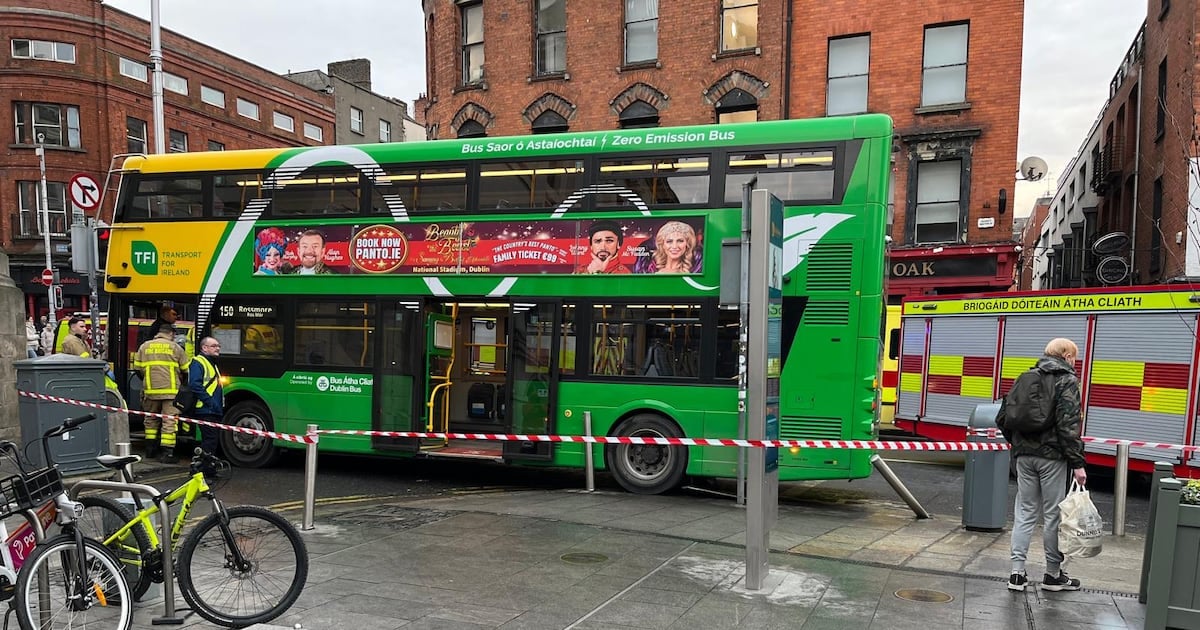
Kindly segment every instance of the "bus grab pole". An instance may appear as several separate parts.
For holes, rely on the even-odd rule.
[[[594,445],[589,442],[585,442],[585,476],[586,492],[595,492],[594,473],[594,455],[593,451]],[[584,411],[584,425],[585,437],[592,437],[592,416],[590,411]]]
[[[304,487],[304,501],[302,531],[308,531],[314,529],[315,483],[317,464],[317,440],[313,439],[306,444],[306,457]],[[316,437],[318,428],[317,424],[308,424],[306,430],[306,436]]]

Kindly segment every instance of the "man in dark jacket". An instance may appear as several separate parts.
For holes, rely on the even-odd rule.
[[[1083,444],[1080,435],[1081,411],[1080,383],[1075,373],[1075,362],[1078,355],[1078,346],[1069,339],[1057,338],[1049,342],[1035,368],[1053,375],[1054,399],[1052,410],[1053,426],[1042,433],[1027,434],[1005,429],[1007,400],[1001,403],[997,421],[1010,445],[1015,464],[1018,487],[1015,504],[1011,548],[1012,569],[1008,584],[1010,590],[1023,592],[1028,582],[1025,567],[1030,540],[1039,515],[1043,518],[1043,545],[1046,563],[1046,569],[1041,588],[1049,591],[1080,590],[1081,581],[1068,576],[1061,568],[1064,558],[1059,549],[1058,536],[1060,521],[1059,503],[1065,498],[1068,485],[1072,478],[1081,485],[1087,484]]]
[[[214,337],[204,337],[200,342],[199,351],[190,364],[189,386],[196,395],[196,406],[187,416],[216,424],[221,424],[223,413],[223,392],[220,380],[220,374],[216,366],[220,351],[220,343]],[[212,455],[216,452],[219,428],[200,425],[202,439],[201,448]]]

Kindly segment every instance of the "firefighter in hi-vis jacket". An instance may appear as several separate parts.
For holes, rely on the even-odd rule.
[[[175,340],[174,324],[164,322],[159,325],[155,336],[140,345],[134,361],[134,369],[143,377],[142,409],[148,413],[165,414],[162,418],[149,415],[144,417],[145,436],[147,441],[147,457],[158,457],[160,445],[162,461],[174,462],[177,425],[176,415],[179,411],[172,404],[181,388],[187,389],[189,369],[189,360],[184,350]]]

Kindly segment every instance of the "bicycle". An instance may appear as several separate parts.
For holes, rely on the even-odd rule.
[[[65,434],[96,417],[90,413],[66,421],[46,431],[40,439],[47,467],[26,473],[16,443],[0,440],[0,455],[11,460],[20,472],[0,481],[0,493],[7,501],[0,513],[2,519],[19,512],[26,518],[29,532],[19,528],[17,551],[23,551],[32,533],[37,537],[43,525],[56,520],[63,532],[59,535],[37,543],[30,555],[21,562],[10,554],[14,547],[6,546],[6,567],[0,571],[3,580],[11,580],[13,568],[17,568],[15,587],[11,589],[10,615],[15,609],[21,630],[48,630],[52,628],[85,628],[88,623],[100,623],[106,628],[126,630],[131,626],[133,597],[119,563],[99,542],[85,537],[75,523],[84,506],[70,499],[64,489],[61,475],[50,454],[48,439]]]
[[[92,495],[79,498],[84,507],[81,526],[104,545],[121,563],[135,599],[143,596],[152,584],[165,581],[162,543],[151,518],[160,513],[159,503],[180,504],[173,517],[170,532],[174,566],[180,590],[189,606],[206,620],[218,625],[237,628],[269,621],[284,613],[299,597],[307,579],[308,561],[306,546],[294,526],[277,513],[258,506],[223,506],[206,479],[205,472],[228,466],[223,461],[197,448],[191,463],[189,479],[177,488],[154,497],[148,506],[134,493],[135,511],[107,496]],[[181,535],[193,505],[201,496],[210,500],[214,512],[202,520],[185,537]],[[98,460],[106,467],[120,470],[125,483],[134,483],[126,465],[141,460],[137,455],[122,457],[103,457]]]

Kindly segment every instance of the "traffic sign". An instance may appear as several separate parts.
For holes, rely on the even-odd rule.
[[[68,189],[71,199],[75,206],[85,211],[96,209],[100,205],[101,190],[96,180],[87,174],[81,173],[75,175],[70,179]]]
[[[50,269],[44,269],[41,275],[41,282],[46,286],[52,286],[54,278],[54,272]]]

